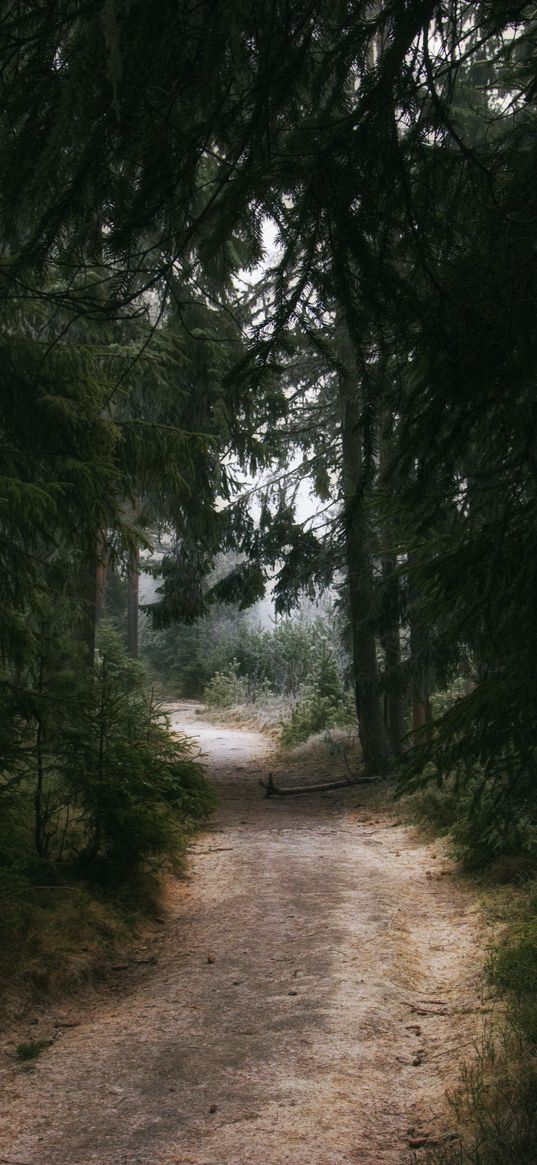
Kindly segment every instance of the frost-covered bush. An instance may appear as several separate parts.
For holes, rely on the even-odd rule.
[[[292,710],[289,719],[282,724],[281,741],[287,747],[303,742],[316,733],[338,726],[349,726],[355,723],[356,718],[352,693],[345,689],[334,655],[326,643],[322,643],[317,651],[311,677],[307,685],[303,687],[300,698]]]
[[[204,692],[204,698],[209,705],[216,708],[228,708],[246,701],[247,695],[247,681],[238,674],[238,661],[234,658],[225,670],[216,672],[207,685]]]

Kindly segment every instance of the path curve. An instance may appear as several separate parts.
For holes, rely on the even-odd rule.
[[[4,1057],[4,1097],[0,1160],[16,1165],[403,1165],[415,1150],[450,1133],[441,1116],[445,1087],[452,1084],[458,1056],[473,1043],[479,1011],[476,907],[439,856],[389,813],[356,808],[356,791],[264,800],[257,780],[267,761],[268,741],[257,733],[208,725],[191,703],[174,706],[174,726],[198,737],[220,795],[220,810],[193,847],[187,875],[172,886],[168,922],[156,965],[132,969],[115,989],[106,983],[74,1012],[64,1011],[60,1037],[28,1073]]]

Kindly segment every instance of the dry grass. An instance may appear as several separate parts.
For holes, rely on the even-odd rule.
[[[483,918],[490,931],[489,950],[484,952],[484,972],[495,1006],[493,1020],[475,1049],[472,1062],[461,1070],[459,1086],[448,1099],[458,1135],[453,1141],[412,1156],[415,1165],[534,1165],[537,1161],[537,1013],[537,882],[530,881],[535,869],[535,856],[522,854],[499,859],[482,872],[465,874],[480,896]],[[401,800],[400,807],[428,835],[448,834],[444,844],[451,845],[448,831],[453,807],[449,796],[427,794]]]
[[[8,914],[4,910],[0,962],[0,981],[2,985],[2,1009],[5,1015],[14,1015],[46,997],[60,997],[105,974],[112,963],[125,959],[132,948],[151,928],[151,917],[162,909],[163,887],[160,878],[138,875],[125,887],[112,896],[83,885],[58,884],[26,887],[24,893],[11,893]]]

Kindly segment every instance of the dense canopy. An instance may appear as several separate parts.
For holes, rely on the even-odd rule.
[[[156,622],[199,617],[210,599],[205,580],[220,549],[242,555],[213,596],[248,603],[261,594],[268,570],[279,572],[277,603],[288,610],[302,591],[338,582],[350,624],[356,701],[364,759],[371,770],[389,771],[408,738],[407,707],[415,706],[411,774],[455,774],[515,820],[533,813],[535,730],[535,486],[536,22],[532,4],[402,2],[181,2],[149,6],[138,0],[35,2],[2,5],[2,189],[2,568],[3,698],[13,713],[26,715],[40,681],[43,636],[62,636],[65,619],[92,663],[103,562],[115,562],[131,577],[131,648],[135,636],[137,556],[159,529],[168,531]],[[267,490],[259,520],[236,495],[236,473],[288,467],[289,458],[330,511],[325,526],[300,522],[288,491]],[[449,691],[448,714],[433,731],[429,718],[431,696]],[[271,259],[264,254],[267,223],[277,238]],[[71,613],[57,621],[60,597]]]

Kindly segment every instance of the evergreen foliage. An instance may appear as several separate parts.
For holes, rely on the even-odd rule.
[[[325,642],[322,640],[315,653],[312,671],[307,681],[302,687],[299,698],[288,719],[283,725],[281,736],[282,743],[287,746],[297,744],[320,732],[341,726],[354,727],[356,722],[352,698],[348,690],[346,692],[334,655]]]
[[[19,810],[33,803],[36,860],[72,869],[78,867],[88,876],[105,867],[131,868],[152,856],[161,857],[175,849],[175,837],[184,836],[193,823],[206,815],[213,803],[188,740],[170,737],[161,711],[147,691],[147,679],[140,665],[129,659],[115,633],[104,628],[101,637],[99,655],[95,670],[73,667],[72,644],[53,635],[42,641],[38,673],[32,692],[32,718],[21,727],[16,765],[11,758],[2,794],[4,811],[18,819]]]
[[[15,796],[25,779],[27,737],[43,754],[81,685],[97,693],[108,681],[92,671],[100,573],[111,562],[135,579],[137,555],[155,530],[168,539],[153,618],[158,629],[204,616],[212,599],[247,604],[258,598],[272,569],[279,612],[343,576],[363,751],[368,768],[385,772],[404,746],[403,788],[454,780],[465,806],[465,845],[486,857],[530,843],[536,823],[535,600],[536,153],[537,39],[533,5],[389,0],[373,7],[320,0],[162,5],[33,1],[3,5],[0,47],[4,101],[2,112],[0,395],[1,737],[4,795]],[[269,488],[256,521],[237,494],[241,473],[268,469],[287,478],[287,488]],[[288,483],[307,476],[326,509],[325,521],[300,522]],[[463,675],[472,683],[432,726],[433,698]],[[210,591],[205,583],[221,550],[239,552],[234,569]],[[103,786],[100,810],[85,802],[88,849],[92,814],[122,828]],[[260,279],[265,220],[277,231],[277,250]],[[95,740],[84,743],[89,785],[95,778]],[[46,850],[52,796],[35,841]],[[144,796],[140,771],[135,814],[144,833]],[[121,769],[121,745],[111,735],[110,749]],[[239,676],[247,677],[247,661],[236,654]],[[54,675],[56,709],[46,689]],[[165,779],[160,793],[174,800]]]
[[[340,677],[348,668],[348,660],[341,643],[341,627],[337,611],[327,605],[316,614],[315,609],[296,613],[293,618],[282,618],[269,628],[264,628],[236,607],[213,605],[205,617],[192,625],[176,624],[164,631],[155,633],[149,627],[144,637],[143,654],[166,684],[183,696],[202,696],[207,685],[217,673],[236,673],[244,683],[248,700],[255,702],[257,692],[268,690],[294,699],[303,685],[314,673],[324,652],[338,672],[334,682],[339,691]]]

